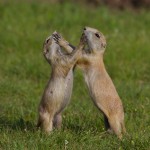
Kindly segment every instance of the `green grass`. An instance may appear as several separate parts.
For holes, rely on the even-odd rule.
[[[68,3],[61,5],[46,3],[17,3],[0,3],[0,150],[12,150],[37,149],[42,150],[49,149],[53,150],[57,149],[84,150],[146,150],[150,149],[150,61],[150,45],[149,41],[150,29],[150,12],[142,10],[141,12],[137,13],[125,11],[121,11],[109,10],[105,7],[97,8],[90,8],[85,6]],[[60,131],[56,130],[48,136],[35,129],[37,117],[37,109],[44,88],[48,80],[50,73],[50,67],[43,57],[42,52],[42,46],[45,39],[48,36],[55,30],[61,32],[63,36],[76,46],[78,44],[81,34],[83,26],[88,26],[97,28],[105,34],[107,38],[107,47],[105,57],[105,61],[106,67],[116,87],[125,107],[125,124],[129,135],[124,137],[121,142],[113,135],[102,136],[101,134],[104,130],[103,118],[101,113],[94,107],[90,99],[81,71],[78,69],[75,71],[73,92],[70,104],[63,114],[63,125]]]

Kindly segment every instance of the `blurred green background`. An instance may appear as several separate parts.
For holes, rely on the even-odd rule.
[[[126,150],[133,150],[137,149],[142,150],[148,150],[150,147],[149,141],[150,133],[150,44],[150,12],[144,4],[134,5],[124,4],[123,7],[119,5],[92,1],[75,2],[71,1],[44,1],[40,0],[36,1],[32,0],[23,1],[15,0],[13,1],[9,0],[5,1],[1,0],[0,3],[0,149],[20,149],[44,149],[97,150]],[[115,135],[104,135],[100,134],[104,131],[103,117],[101,113],[95,108],[89,96],[88,91],[85,85],[81,70],[75,69],[73,93],[70,104],[63,114],[63,125],[60,131],[56,130],[48,136],[35,129],[37,118],[37,110],[39,102],[45,86],[50,76],[50,66],[45,60],[42,53],[42,48],[44,40],[55,30],[62,33],[62,35],[74,45],[78,45],[82,30],[84,26],[88,26],[99,29],[106,36],[107,42],[107,47],[104,59],[107,70],[111,77],[123,102],[125,110],[125,121],[128,135],[125,135],[122,141],[118,140]]]

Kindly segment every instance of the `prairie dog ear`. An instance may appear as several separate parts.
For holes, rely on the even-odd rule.
[[[57,34],[57,33],[56,29],[52,34]]]

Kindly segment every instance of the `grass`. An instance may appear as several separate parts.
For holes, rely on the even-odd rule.
[[[0,149],[5,150],[37,149],[42,150],[48,149],[85,150],[146,150],[150,149],[150,117],[150,66],[149,62],[150,58],[150,45],[149,41],[150,29],[150,24],[149,20],[150,16],[150,12],[143,10],[137,13],[127,11],[121,11],[109,10],[105,7],[91,8],[90,9],[86,6],[68,3],[61,4],[39,3],[32,2],[12,3],[9,2],[5,3],[0,2],[0,66]],[[37,117],[37,108],[44,88],[48,80],[50,72],[50,67],[43,57],[42,52],[42,45],[45,38],[51,34],[54,30],[61,32],[63,36],[76,46],[79,41],[83,26],[89,26],[100,29],[107,37],[107,48],[105,56],[105,61],[106,67],[116,87],[125,107],[125,121],[127,130],[129,135],[124,137],[121,142],[113,135],[100,136],[104,130],[103,119],[102,115],[93,105],[91,101],[80,70],[78,69],[75,71],[73,92],[70,104],[63,114],[63,125],[61,130],[56,130],[48,136],[35,129]]]

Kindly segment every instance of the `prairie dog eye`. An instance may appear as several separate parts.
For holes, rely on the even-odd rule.
[[[46,43],[48,43],[50,39],[48,39],[47,38]]]
[[[95,36],[99,38],[100,38],[100,35],[97,33],[95,33]]]

